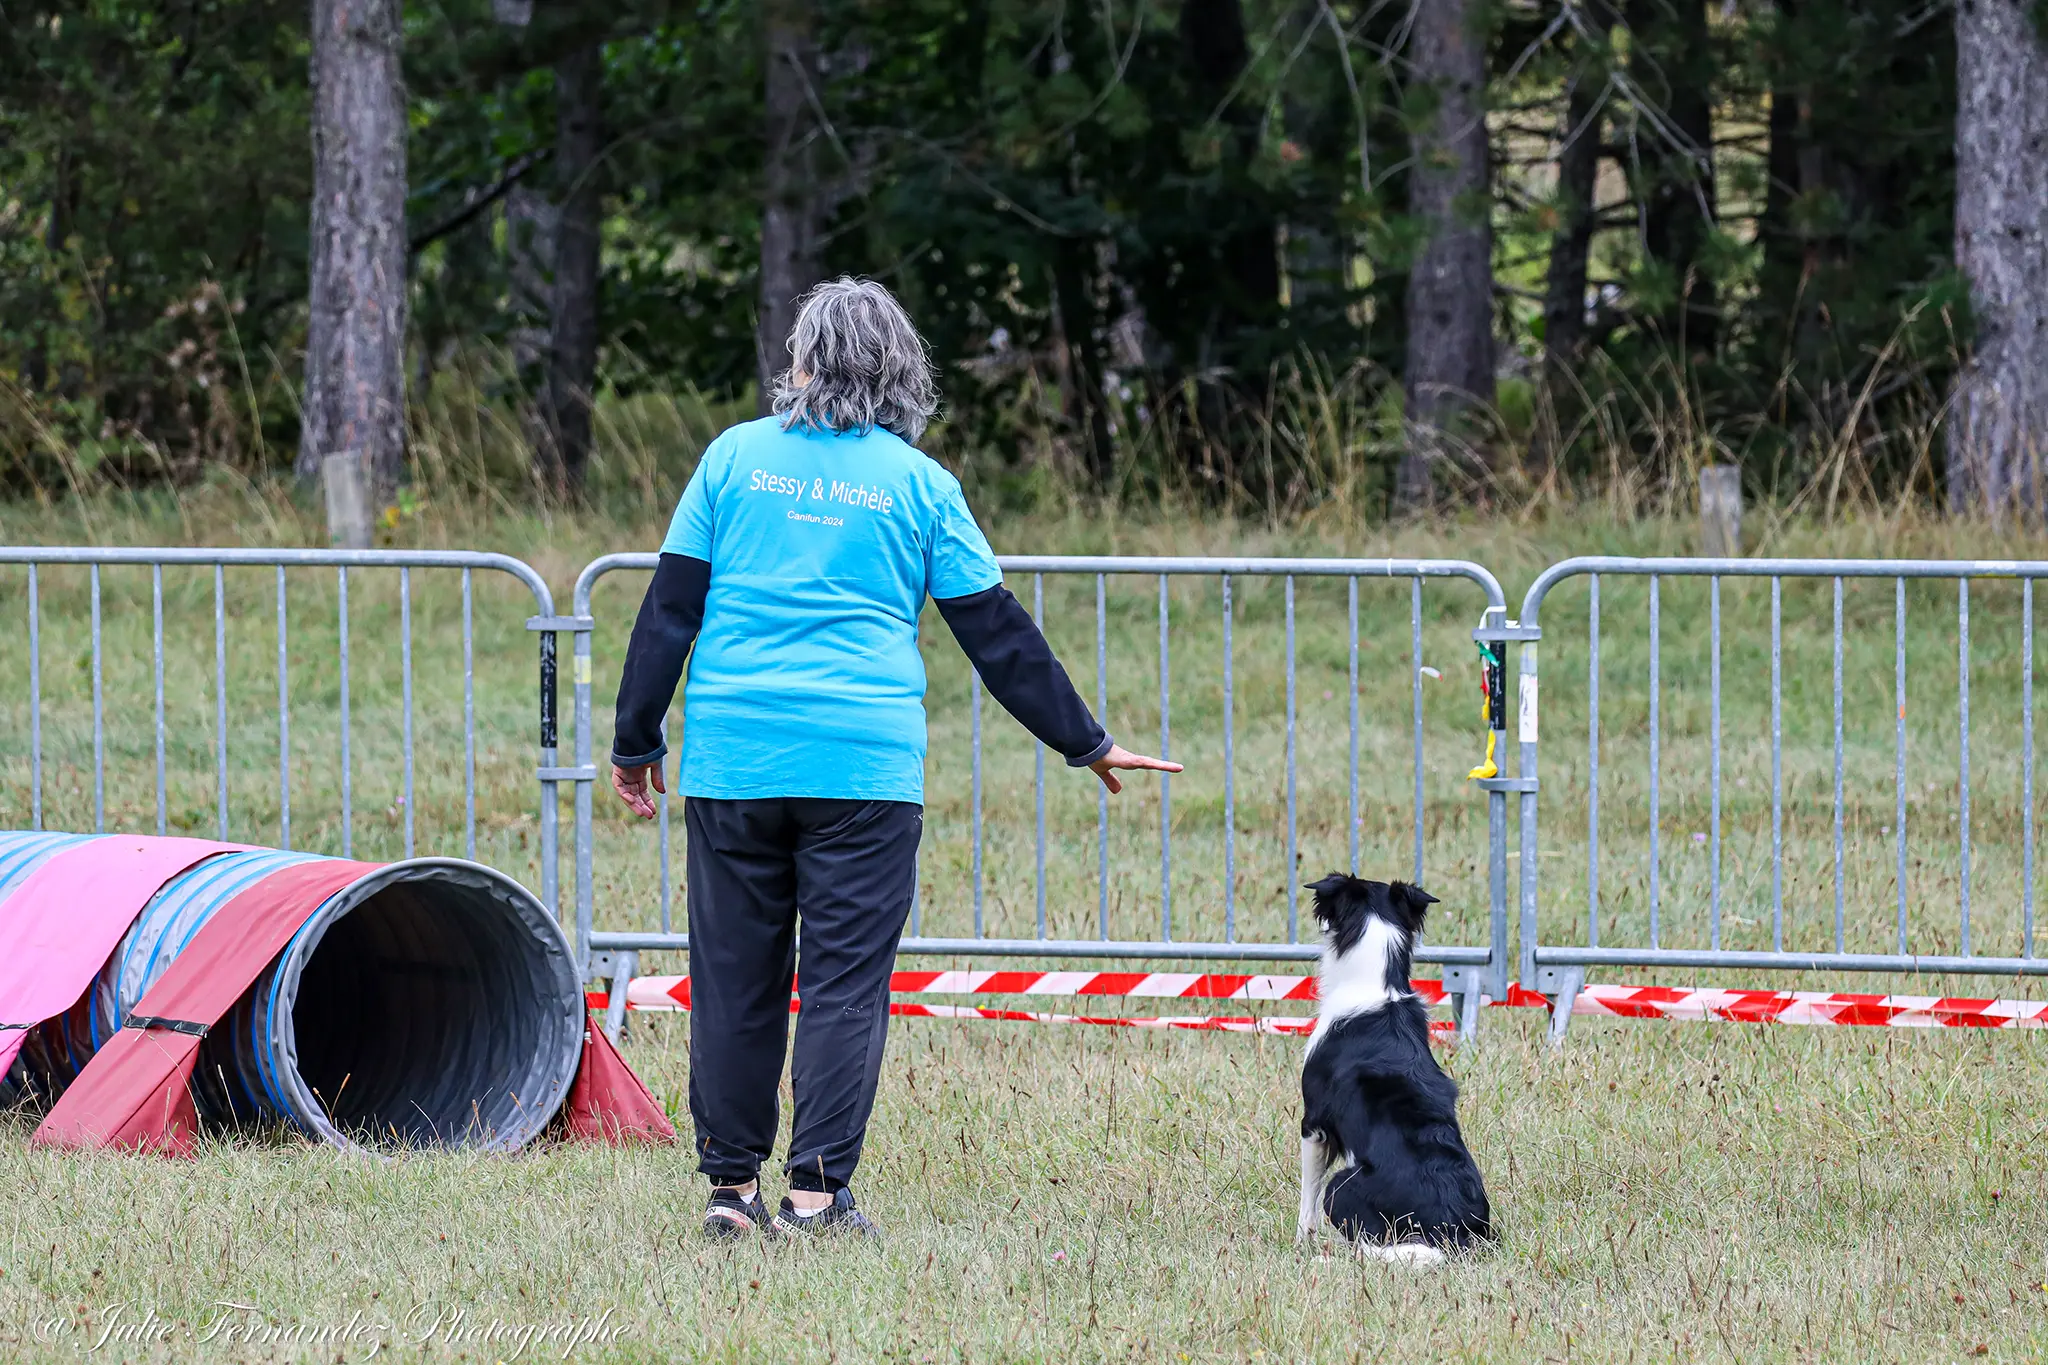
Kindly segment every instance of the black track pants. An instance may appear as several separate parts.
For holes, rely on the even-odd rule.
[[[727,800],[690,797],[686,801],[691,996],[689,1096],[701,1170],[717,1184],[742,1183],[755,1177],[771,1155],[778,1126],[777,1094],[787,1046],[793,968],[801,993],[792,1077],[796,1120],[785,1169],[821,1178],[828,1190],[849,1183],[859,1160],[875,1097],[887,1032],[890,976],[913,896],[923,810],[913,803],[802,798]]]

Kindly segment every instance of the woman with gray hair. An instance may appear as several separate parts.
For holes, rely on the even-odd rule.
[[[849,1191],[874,1102],[887,1030],[890,974],[914,894],[927,738],[917,620],[929,595],[991,693],[1041,741],[1119,792],[1119,769],[1180,770],[1180,765],[1127,752],[1105,734],[1003,577],[953,475],[914,448],[939,399],[924,344],[899,304],[880,283],[844,278],[820,286],[802,301],[770,417],[730,428],[709,445],[681,497],[632,636],[618,692],[612,782],[621,799],[643,818],[656,814],[649,790],[666,792],[661,724],[688,661],[680,783],[685,802],[691,978],[690,1102],[700,1169],[713,1183],[704,1228],[715,1237],[875,1232]],[[773,1151],[793,978],[802,981],[793,1065],[794,1129],[784,1165],[790,1192],[770,1219],[758,1174]]]

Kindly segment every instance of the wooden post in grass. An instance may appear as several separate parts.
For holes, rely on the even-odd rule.
[[[326,455],[321,466],[330,542],[336,548],[369,549],[372,542],[372,523],[371,470],[364,451],[359,449]]]
[[[1700,556],[1715,558],[1737,557],[1741,555],[1742,488],[1739,468],[1734,466],[1705,466],[1699,473]]]

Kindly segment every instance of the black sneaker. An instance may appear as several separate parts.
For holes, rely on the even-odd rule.
[[[714,1187],[703,1220],[704,1233],[714,1240],[737,1241],[751,1234],[764,1233],[771,1229],[771,1219],[758,1187],[752,1194],[742,1197],[732,1187]]]
[[[785,1196],[773,1221],[774,1230],[782,1234],[799,1237],[844,1236],[879,1239],[881,1230],[857,1208],[850,1189],[842,1188],[834,1193],[832,1202],[820,1211],[807,1217],[799,1215],[792,1201]]]

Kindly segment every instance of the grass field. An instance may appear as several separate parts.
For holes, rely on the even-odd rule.
[[[999,1024],[899,1020],[859,1193],[891,1234],[883,1247],[709,1249],[695,1235],[701,1187],[684,1152],[543,1148],[509,1160],[433,1155],[374,1165],[294,1144],[245,1141],[209,1150],[194,1166],[28,1153],[21,1120],[0,1136],[0,1175],[14,1191],[0,1253],[0,1353],[17,1360],[78,1360],[120,1311],[202,1331],[222,1316],[278,1332],[394,1320],[385,1357],[513,1358],[508,1345],[420,1338],[436,1320],[533,1328],[606,1311],[621,1335],[574,1358],[624,1360],[1885,1360],[2037,1359],[2048,1349],[2041,1049],[2032,1035],[1918,1034],[1717,1026],[1579,1025],[1563,1054],[1551,1054],[1516,1024],[1496,1022],[1481,1049],[1455,1058],[1465,1123],[1507,1234],[1499,1251],[1432,1275],[1401,1272],[1292,1246],[1296,1041],[1238,1036],[1157,1035]],[[177,1336],[148,1350],[112,1342],[107,1359],[362,1359],[366,1341],[306,1347],[263,1336],[214,1355]],[[683,1087],[683,1023],[639,1021],[627,1056],[665,1097]]]
[[[899,1024],[860,1193],[894,1235],[882,1250],[717,1254],[693,1239],[701,1191],[682,1153],[538,1150],[511,1161],[428,1155],[371,1167],[286,1142],[239,1137],[190,1167],[30,1154],[25,1118],[6,1119],[0,1165],[14,1190],[0,1270],[0,1354],[75,1359],[116,1315],[150,1310],[180,1327],[154,1347],[110,1340],[104,1358],[208,1357],[182,1330],[239,1303],[285,1326],[399,1320],[426,1302],[536,1328],[609,1308],[622,1335],[579,1359],[1289,1359],[1868,1359],[2035,1358],[2044,1348],[2041,1054],[2036,1037],[1578,1023],[1560,1056],[1534,1042],[1531,1011],[1490,1011],[1481,1048],[1456,1058],[1468,1126],[1509,1234],[1500,1252],[1436,1276],[1398,1276],[1291,1248],[1295,1041],[914,1021]],[[1235,884],[1225,896],[1221,598],[1215,581],[1176,583],[1171,595],[1172,752],[1191,766],[1172,786],[1174,934],[1261,938],[1287,935],[1284,590],[1239,580],[1233,620]],[[1408,586],[1360,581],[1359,819],[1349,806],[1346,585],[1297,583],[1296,823],[1303,872],[1346,863],[1354,830],[1368,873],[1404,874],[1413,856]],[[465,849],[459,594],[453,581],[413,575],[415,790],[404,805],[396,573],[351,578],[351,846],[358,857],[402,854],[408,809],[421,852]],[[1584,515],[1365,532],[1314,523],[1286,534],[1200,520],[1037,519],[990,527],[1003,551],[1441,555],[1479,559],[1501,574],[1511,607],[1540,566],[1568,554],[1682,552],[1688,528]],[[1443,899],[1436,941],[1477,941],[1485,918],[1482,802],[1461,779],[1479,757],[1472,590],[1450,583],[1424,592],[1424,847],[1425,880]],[[1973,947],[2017,953],[2023,941],[2018,587],[1986,583],[1972,599]],[[1827,586],[1787,585],[1784,601],[1785,939],[1801,948],[1832,943],[1832,728]],[[1957,946],[1955,588],[1911,590],[1908,928],[1921,952]],[[1845,592],[1846,942],[1882,948],[1894,929],[1890,583]],[[1768,946],[1771,932],[1767,586],[1724,584],[1723,935],[1730,947]],[[532,764],[534,651],[522,591],[478,577],[475,602],[477,855],[534,884],[540,871]],[[1602,938],[1647,942],[1647,660],[1643,587],[1603,583]],[[1662,943],[1706,942],[1706,585],[1664,589]],[[1544,651],[1544,918],[1551,942],[1584,933],[1586,832],[1583,588],[1553,596]],[[229,834],[267,843],[280,831],[274,574],[225,578]],[[293,843],[335,853],[342,848],[334,576],[293,571],[288,634]],[[103,815],[110,829],[157,827],[150,575],[109,569],[102,577]],[[211,573],[166,571],[165,828],[210,833],[218,817]],[[94,820],[88,586],[83,570],[49,571],[40,580],[45,824],[89,828]],[[0,539],[13,543],[311,543],[311,522],[281,495],[212,493],[177,508],[0,508]],[[956,651],[927,623],[933,740],[920,927],[947,934],[972,928],[968,678]],[[986,704],[984,930],[1035,933],[1034,756],[1024,735]],[[401,543],[507,549],[539,567],[565,611],[575,569],[599,552],[654,544],[662,508],[633,525],[455,510],[397,529]],[[1046,776],[1048,930],[1089,937],[1100,913],[1094,792],[1054,762]],[[2041,556],[2041,545],[1972,528],[1868,518],[1768,527],[1776,553]],[[1109,725],[1136,748],[1159,734],[1157,583],[1109,585]],[[1160,927],[1159,789],[1145,782],[1110,807],[1109,932],[1150,938]],[[656,835],[599,801],[596,894],[600,925],[653,924],[661,913]],[[27,824],[30,798],[26,650],[0,649],[0,827]],[[1046,580],[1047,631],[1094,697],[1094,584]],[[680,1108],[684,1020],[637,1022],[628,1057]],[[638,583],[600,589],[596,749]],[[237,1342],[224,1358],[360,1358],[361,1343]],[[443,1337],[386,1351],[510,1358],[506,1342]],[[20,641],[26,578],[0,568],[0,622]],[[2028,994],[2024,985],[1977,980],[1918,989]]]

